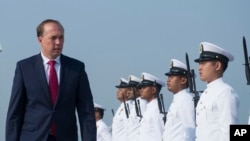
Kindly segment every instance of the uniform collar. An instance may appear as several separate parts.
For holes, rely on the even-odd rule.
[[[188,92],[187,88],[185,89],[184,89],[175,94],[174,94],[173,98],[174,100],[179,99],[182,95],[183,94],[189,93]]]
[[[220,83],[224,81],[223,80],[221,76],[220,78],[218,78],[215,80],[207,84],[207,87],[211,87]]]

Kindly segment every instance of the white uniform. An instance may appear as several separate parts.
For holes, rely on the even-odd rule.
[[[159,110],[158,105],[157,99],[154,99],[147,104],[147,108],[145,112],[144,111],[143,119],[142,117],[140,128],[138,134],[138,141],[162,141],[162,136],[164,128],[163,114],[160,114]]]
[[[250,126],[250,113],[249,115],[248,123]]]
[[[112,127],[112,141],[127,141],[127,133],[126,128],[127,118],[125,112],[124,103],[121,103],[121,104],[117,110],[113,118]]]
[[[137,141],[138,134],[138,130],[140,126],[141,117],[138,117],[136,113],[135,106],[135,101],[133,101],[132,106],[134,107],[132,107],[128,121],[128,131],[127,133],[128,137],[128,141]],[[146,104],[147,104],[146,100],[142,99],[139,97],[136,99],[139,100],[140,106],[139,105],[141,114],[142,116],[145,111],[146,109]]]
[[[230,124],[237,124],[238,122],[238,114],[239,102],[237,93],[234,91],[232,87],[225,83],[224,83],[222,78],[218,78],[218,79],[213,81],[208,84],[207,83],[207,87],[201,96],[196,109],[196,141],[229,141],[230,133],[229,135]]]
[[[165,125],[165,129],[163,135],[163,141],[194,141],[195,139],[195,116],[194,103],[192,94],[187,91],[187,89],[185,89],[180,91],[173,96],[173,100],[168,111],[167,117],[167,121]]]
[[[97,128],[97,141],[111,141],[112,137],[111,136],[110,128],[106,125],[102,119],[101,119],[96,122]]]

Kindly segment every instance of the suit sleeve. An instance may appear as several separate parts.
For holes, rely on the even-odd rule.
[[[6,124],[6,141],[19,141],[20,134],[22,126],[24,116],[25,104],[26,100],[25,91],[22,74],[19,64],[17,62],[17,64],[14,77],[12,89],[7,115]]]
[[[78,86],[77,103],[77,107],[78,115],[81,131],[82,141],[96,141],[96,123],[95,119],[94,110],[93,99],[90,87],[89,82],[87,75],[85,71],[84,64],[81,69],[79,81]]]

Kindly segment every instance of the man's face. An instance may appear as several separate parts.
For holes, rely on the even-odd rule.
[[[48,23],[44,25],[43,29],[44,31],[42,36],[38,37],[38,40],[42,48],[42,52],[46,57],[50,59],[54,59],[62,53],[64,41],[64,32],[60,25],[53,23]]]
[[[117,98],[119,101],[123,101],[128,99],[127,94],[127,88],[118,88],[117,93]]]
[[[218,66],[217,68],[218,64],[216,64],[220,62],[218,61],[203,61],[199,62],[199,75],[201,80],[206,82],[209,83],[217,78],[218,70]]]
[[[129,100],[135,99],[134,98],[134,92],[136,93],[137,92],[133,89],[136,89],[133,87],[129,87],[127,90],[127,95]],[[136,95],[137,94],[135,94],[135,95]]]
[[[155,98],[155,92],[156,88],[153,86],[143,86],[143,88],[142,86],[140,90],[141,98],[147,100],[149,102]]]
[[[170,92],[174,93],[174,94],[179,92],[179,91],[183,89],[182,86],[184,82],[185,81],[186,84],[185,78],[180,76],[174,75],[170,75],[169,77],[168,75],[167,82],[167,87]]]

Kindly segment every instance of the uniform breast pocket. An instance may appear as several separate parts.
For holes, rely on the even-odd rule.
[[[206,119],[209,124],[213,124],[219,120],[218,117],[218,109],[216,105],[214,104],[210,104],[212,105],[208,105],[204,107],[206,112]]]

